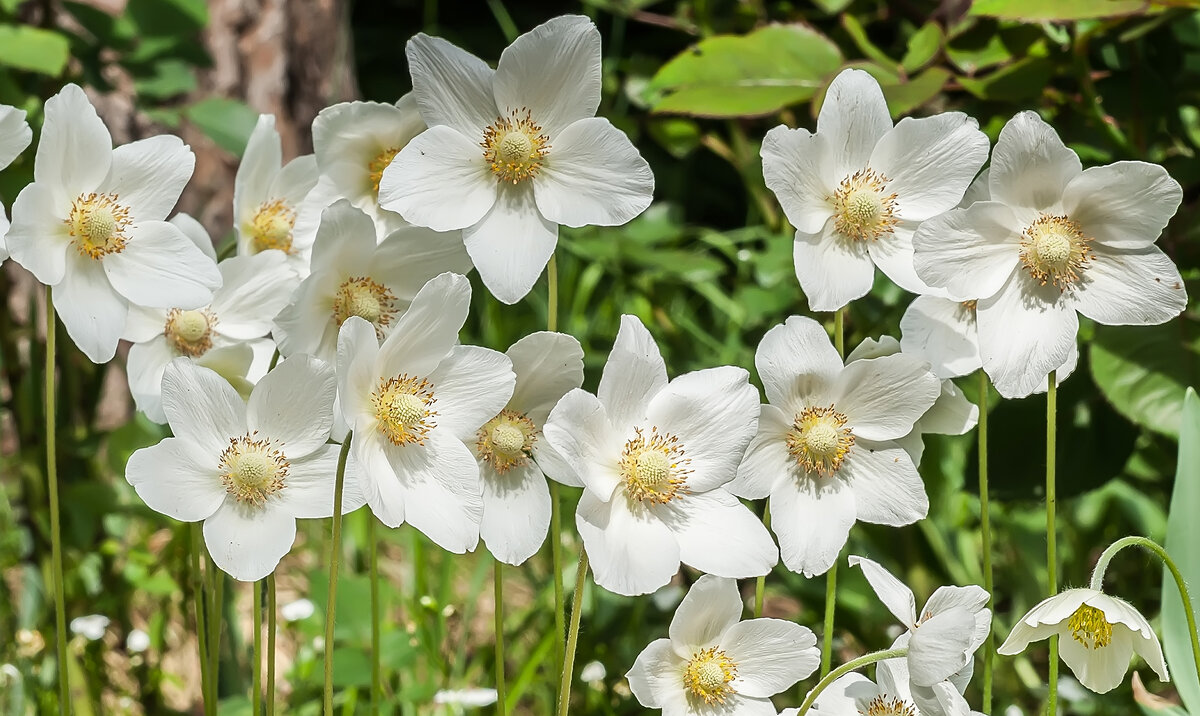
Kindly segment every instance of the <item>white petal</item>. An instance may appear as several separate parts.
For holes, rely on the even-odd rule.
[[[391,446],[377,430],[364,430],[360,427],[354,437],[347,463],[345,479],[347,484],[352,481],[359,487],[373,514],[386,526],[395,528],[404,523],[407,504],[406,492],[388,460],[386,452]]]
[[[222,286],[214,292],[211,308],[219,320],[216,331],[225,336],[240,340],[248,340],[264,336],[271,331],[273,320],[287,302],[298,279],[281,251],[265,251],[254,255],[230,257],[217,266],[222,278]]]
[[[370,273],[389,288],[399,301],[408,302],[427,281],[444,272],[467,274],[473,267],[462,241],[461,233],[455,232],[437,232],[423,227],[406,226],[389,233],[368,258]]]
[[[878,524],[901,526],[913,523],[927,516],[929,504],[923,482],[911,458],[906,451],[893,443],[875,443],[865,440],[858,440],[838,473],[848,482],[854,491],[858,520]]]
[[[28,270],[43,284],[53,286],[61,282],[64,276],[69,253],[78,256],[78,252],[71,244],[72,240],[66,220],[71,205],[56,197],[56,190],[49,185],[34,183],[24,187],[18,195],[12,207],[12,222],[3,238],[9,254],[15,261]]]
[[[869,243],[868,251],[873,262],[891,281],[903,289],[912,293],[938,295],[946,295],[944,289],[929,286],[915,272],[914,257],[913,234],[916,224],[912,222],[900,221],[890,234]]]
[[[535,332],[515,342],[506,353],[512,362],[516,383],[509,405],[534,421],[538,425],[544,423],[550,411],[562,396],[571,390],[580,387],[584,379],[583,350],[578,340],[567,334],[548,332]]]
[[[217,512],[205,520],[203,530],[205,542],[215,565],[236,579],[247,582],[257,581],[269,575],[291,548],[296,536],[295,519],[283,510],[269,504],[261,508],[244,506],[229,497]]]
[[[860,567],[870,586],[881,601],[903,626],[909,629],[913,628],[917,620],[915,596],[911,590],[887,570],[876,562],[867,558],[852,554],[848,559],[848,565]]]
[[[304,279],[291,294],[290,301],[277,312],[271,324],[271,335],[277,341],[280,354],[287,357],[300,353],[306,353],[325,360],[332,360],[336,350],[339,328],[333,316],[333,301],[339,286],[339,280],[344,274],[319,269]],[[244,258],[256,258],[261,256],[282,255],[276,251],[267,251]],[[290,272],[291,268],[285,261],[285,266]]]
[[[1058,204],[1068,183],[1081,173],[1081,162],[1075,152],[1065,146],[1055,130],[1034,112],[1026,110],[1017,114],[1002,129],[993,152],[990,168],[989,187],[992,199],[1013,207],[1021,207],[1042,210]]]
[[[32,139],[32,131],[26,121],[26,112],[14,107],[0,105],[0,170],[6,167],[28,147]]]
[[[338,403],[344,419],[349,425],[354,425],[360,415],[370,412],[369,397],[380,377],[375,374],[375,364],[378,351],[378,340],[371,324],[358,317],[352,317],[343,323],[338,336],[336,370]]]
[[[589,225],[615,226],[624,224],[641,213],[651,204],[654,187],[654,177],[649,165],[623,132],[615,128],[606,118],[590,118],[573,122],[558,135],[540,173],[532,182],[538,211],[551,222],[574,227]]]
[[[44,104],[44,120],[34,164],[34,178],[39,184],[46,183],[55,193],[56,203],[74,200],[78,195],[94,191],[108,174],[112,159],[112,140],[110,134],[82,89],[74,84],[68,84]]]
[[[977,120],[960,112],[946,112],[923,118],[904,118],[881,138],[870,158],[871,167],[888,177],[887,190],[897,194],[897,215],[906,221],[921,221],[951,209],[959,202],[988,155],[989,143],[987,136],[979,130]]]
[[[919,627],[913,631],[908,647],[908,661],[910,677],[915,684],[928,687],[945,680],[965,666],[972,659],[975,619],[972,613],[966,609],[956,608],[936,615],[923,621]]]
[[[192,522],[207,518],[219,508],[225,499],[226,493],[217,472],[219,453],[205,455],[204,451],[180,438],[167,438],[153,446],[138,450],[131,455],[126,466],[126,478],[141,498],[151,509],[178,520]]]
[[[956,608],[963,608],[977,615],[982,612],[987,611],[986,606],[989,599],[988,592],[976,584],[964,587],[950,586],[939,587],[929,598],[922,609],[922,614],[936,614]]]
[[[596,584],[614,593],[626,596],[647,594],[667,584],[679,569],[679,544],[669,528],[648,509],[630,505],[624,496],[620,495],[608,502],[603,502],[586,489],[581,498],[576,515],[576,524],[590,559]]]
[[[502,183],[497,186],[495,203],[480,221],[463,229],[463,240],[467,251],[485,285],[498,300],[510,305],[522,299],[533,287],[554,251],[557,243],[558,226],[541,215],[536,205],[532,186],[525,182],[517,185]]]
[[[298,518],[323,519],[333,515],[337,467],[340,450],[340,445],[322,445],[316,451],[294,460],[289,452],[289,469],[284,488],[277,493],[277,503],[280,508]],[[363,500],[356,480],[345,475],[342,508],[343,514],[362,506]],[[290,446],[285,445],[283,450],[287,451]]]
[[[513,468],[502,474],[496,473],[489,463],[480,462],[480,468],[483,484],[483,510],[480,525],[480,536],[495,558],[509,565],[520,565],[534,555],[546,540],[551,514],[551,500],[545,478],[537,465],[531,462]]]
[[[1180,314],[1187,307],[1187,293],[1178,269],[1172,261],[1162,250],[1152,245],[1131,249],[1115,249],[1102,245],[1094,245],[1095,259],[1081,275],[1081,280],[1073,296],[1076,309],[1085,316],[1105,325],[1153,325],[1162,323]]]
[[[214,290],[220,287],[222,279],[216,265],[175,226],[165,221],[147,221],[129,227],[130,239],[124,251],[106,256],[102,262],[104,270],[115,289],[123,296],[135,304],[154,307],[192,309],[207,305],[212,301]]]
[[[912,426],[935,402],[940,394],[940,382],[928,369],[928,364],[915,357],[901,353],[882,357],[855,361],[846,365],[831,390],[831,399],[839,412],[845,415],[856,436],[870,440],[887,440],[901,437],[911,432]]]
[[[1040,286],[1024,271],[1016,271],[996,296],[979,301],[977,310],[980,350],[984,369],[1001,395],[1010,398],[1024,397],[1046,383],[1048,374],[1066,361],[1074,344],[1078,328],[1078,320],[1071,299],[1052,285]]]
[[[177,355],[164,337],[160,336],[142,343],[136,343],[130,347],[126,362],[126,370],[130,391],[138,411],[142,412],[153,422],[163,424],[167,421],[162,407],[161,384],[163,373],[167,364]]]
[[[433,126],[409,142],[385,169],[380,182],[379,203],[382,208],[399,213],[409,222],[441,231],[460,229],[478,223],[492,209],[501,186],[490,170],[478,145],[455,129],[444,126]]]
[[[620,327],[604,368],[596,394],[602,404],[612,425],[620,432],[625,432],[644,419],[650,400],[668,384],[665,364],[654,338],[636,315],[622,315]]]
[[[901,345],[903,351],[920,357],[930,362],[932,372],[940,378],[947,378],[970,374],[982,366],[979,350],[975,311],[960,302],[932,296],[917,296],[906,310],[900,321],[902,334]]]
[[[246,408],[241,398],[231,385],[210,369],[196,365],[187,358],[177,358],[167,365],[163,375],[162,388],[163,409],[174,434],[195,444],[206,454],[220,455],[229,445],[230,438],[246,434]]]
[[[560,132],[577,120],[594,117],[601,98],[601,40],[599,31],[589,18],[579,15],[564,15],[553,18],[515,39],[501,54],[493,80],[495,103],[502,114],[527,109],[548,134],[557,150]]]
[[[783,324],[773,327],[766,333],[756,349],[755,364],[769,402],[784,412],[799,412],[811,404],[824,401],[830,387],[842,370],[842,361],[823,326],[809,317],[791,316]]]
[[[856,519],[855,494],[846,483],[839,479],[823,479],[804,477],[779,483],[772,492],[770,499],[772,527],[779,541],[781,557],[788,568],[807,577],[823,574],[833,565],[848,538],[849,531]]]
[[[968,400],[951,380],[942,380],[941,385],[941,392],[933,407],[918,420],[914,429],[919,432],[952,435],[963,435],[978,424],[979,414],[978,406]]]
[[[112,162],[109,174],[97,191],[117,195],[121,204],[130,208],[135,222],[164,220],[172,210],[193,173],[195,157],[190,148],[174,135],[159,135],[117,147],[112,153]]]
[[[833,214],[832,206],[828,199],[835,191],[840,178],[832,161],[830,142],[820,140],[803,128],[789,128],[781,124],[767,132],[760,149],[765,183],[774,193],[792,226],[799,232],[810,234],[818,233]]]
[[[738,668],[738,676],[731,684],[739,694],[750,697],[766,698],[787,690],[800,680],[809,677],[820,664],[820,653],[816,646],[816,637],[810,629],[793,622],[768,618],[758,618],[734,624],[722,637],[721,647]]]
[[[268,193],[271,182],[280,170],[282,163],[281,139],[275,128],[275,119],[273,115],[260,115],[255,128],[248,139],[234,182],[234,222],[235,226],[252,219],[260,204],[269,199]]]
[[[585,487],[574,468],[570,466],[562,456],[543,435],[539,435],[532,448],[533,459],[546,477],[559,483],[574,487]]]
[[[573,472],[572,477],[602,501],[608,501],[619,484],[617,465],[623,440],[611,426],[603,404],[595,396],[580,389],[574,389],[566,394],[552,410],[543,429],[546,439]],[[553,473],[548,473],[553,479],[561,477]]]
[[[249,430],[283,443],[285,453],[290,456],[299,457],[313,452],[328,441],[333,419],[333,403],[336,387],[334,372],[329,365],[308,355],[298,355],[283,361],[258,382],[250,397],[247,408],[247,422]]]
[[[413,506],[405,512],[406,520],[445,550],[458,554],[473,550],[477,544],[483,507],[479,469],[473,454],[462,442],[439,428],[429,432],[424,445],[412,444],[401,447],[386,446],[385,451],[403,487],[406,503]]]
[[[1012,210],[997,202],[977,202],[968,208],[952,210],[922,223],[913,236],[915,274],[930,286],[944,288],[952,298],[959,301],[987,298],[998,292],[1019,263],[1019,245],[1022,228]]]
[[[482,130],[496,118],[497,109],[492,90],[494,73],[482,60],[441,38],[419,33],[406,44],[406,53],[413,84],[413,92],[423,120],[430,126],[446,124],[476,141],[482,140]]]
[[[1118,627],[1113,630],[1111,643],[1105,647],[1097,649],[1090,649],[1082,643],[1071,638],[1060,637],[1060,656],[1083,686],[1097,694],[1105,694],[1119,686],[1124,682],[1133,652],[1133,634],[1126,629]]]
[[[124,327],[128,309],[127,301],[115,291],[99,262],[77,255],[68,255],[63,281],[54,288],[52,295],[54,307],[73,342],[94,363],[105,363],[112,359]]]
[[[503,409],[511,396],[515,380],[510,361],[504,354],[480,346],[453,346],[448,355],[427,378],[433,386],[438,428],[465,441],[473,441],[479,428]]]
[[[427,376],[446,357],[457,342],[458,334],[466,320],[471,294],[470,283],[463,275],[444,273],[427,282],[414,298],[409,308],[397,321],[392,331],[380,346],[376,364],[380,376],[389,377],[407,373],[411,376]]]
[[[1123,161],[1104,166],[1089,168],[1074,178],[1065,188],[1062,201],[1065,212],[1073,220],[1079,223],[1084,235],[1095,239],[1095,246],[1125,249],[1141,248],[1154,243],[1178,208],[1182,198],[1182,188],[1161,165],[1137,161]]]
[[[743,603],[735,580],[707,574],[700,577],[691,587],[677,608],[670,624],[669,632],[672,648],[679,657],[689,659],[697,651],[716,645],[728,629],[740,621],[743,609]]]
[[[1022,617],[1014,626],[1008,637],[996,651],[1003,655],[1017,655],[1031,642],[1047,638],[1057,632],[1061,623],[1066,621],[1084,602],[1099,593],[1089,589],[1068,589],[1042,601]]]
[[[765,404],[760,406],[758,431],[751,441],[739,466],[736,478],[723,487],[733,494],[744,499],[758,500],[768,497],[774,485],[783,477],[790,474],[790,467],[796,464],[789,452],[786,444],[787,434],[791,427],[791,421],[775,406]]]
[[[312,128],[314,152],[322,177],[331,179],[338,196],[348,198],[362,209],[367,202],[375,204],[375,190],[371,183],[370,163],[389,149],[401,148],[426,127],[417,110],[414,96],[410,93],[402,99],[404,106],[375,102],[343,102],[323,109],[314,120]]]
[[[814,716],[859,716],[858,704],[855,698],[851,694],[863,685],[873,688],[874,684],[866,677],[860,674],[852,672],[833,681],[826,690],[822,692],[812,706],[810,713]],[[785,709],[779,716],[798,716],[799,709]]]
[[[738,578],[764,576],[777,564],[779,553],[768,531],[756,515],[731,494],[719,488],[705,492],[687,494],[658,508],[657,512],[678,539],[681,561],[698,570],[723,577]]]
[[[833,80],[824,97],[817,120],[817,133],[830,143],[837,182],[856,171],[866,167],[877,142],[893,127],[879,83],[863,70],[845,69]]]
[[[211,236],[200,222],[190,215],[182,212],[172,217],[168,222],[174,225],[206,255],[215,262],[217,262],[217,256]]]
[[[681,676],[686,664],[672,649],[671,639],[661,638],[650,643],[637,657],[631,670],[626,674],[630,689],[641,705],[647,708],[662,708],[669,703],[686,702],[685,687]]]
[[[833,228],[833,222],[829,220],[819,232],[810,234],[796,231],[793,249],[793,256],[796,275],[812,311],[834,311],[869,293],[874,281],[874,267],[865,242],[844,240]]]

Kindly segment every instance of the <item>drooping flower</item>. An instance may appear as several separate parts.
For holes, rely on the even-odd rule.
[[[706,574],[698,579],[680,604],[669,626],[669,638],[660,638],[644,648],[627,675],[631,690],[644,707],[663,710],[668,716],[719,714],[727,716],[775,715],[770,698],[810,675],[821,662],[814,634],[808,628],[792,622],[767,617],[741,621],[743,605],[734,580]]]
[[[893,125],[878,81],[862,70],[846,69],[830,85],[818,116],[816,133],[780,126],[768,131],[762,146],[764,180],[776,195],[795,231],[794,259],[797,277],[813,310],[835,310],[868,293],[873,283],[875,265],[900,287],[918,294],[933,290],[914,274],[912,236],[919,223],[956,206],[988,155],[988,141],[975,120],[958,111],[918,119],[906,118]]]
[[[914,238],[916,273],[929,284],[943,288],[952,300],[975,300],[981,364],[1000,393],[1007,397],[1024,397],[1046,382],[1047,374],[1068,362],[1076,340],[1079,313],[1102,324],[1135,325],[1163,323],[1181,312],[1188,301],[1179,271],[1154,243],[1181,202],[1182,190],[1161,166],[1131,160],[1083,170],[1079,158],[1035,112],[1021,112],[1004,127],[995,148],[988,178],[990,200],[948,212],[921,225]]]
[[[148,506],[164,515],[186,522],[204,521],[203,538],[216,565],[239,581],[254,581],[269,575],[294,542],[297,518],[326,518],[333,514],[334,488],[339,446],[327,444],[332,424],[335,379],[332,367],[309,356],[295,356],[282,362],[255,386],[247,404],[230,384],[213,371],[184,358],[174,359],[163,372],[162,405],[174,435],[151,447],[136,451],[128,461],[125,476]],[[342,509],[348,513],[364,503],[355,481],[346,477]]]
[[[512,345],[506,354],[511,361],[516,378],[514,393],[505,408],[480,428],[472,445],[479,464],[483,485],[483,513],[480,529],[482,539],[496,559],[512,565],[522,564],[540,548],[546,537],[551,517],[550,496],[544,473],[570,477],[571,471],[544,438],[542,428],[552,408],[567,391],[579,388],[583,380],[583,351],[578,341],[569,335],[551,332],[539,332],[526,336]]]
[[[930,688],[922,688],[912,683],[909,678],[907,661],[901,658],[879,661],[875,683],[861,674],[851,673],[837,679],[819,696],[808,713],[817,716],[976,716],[959,690],[948,682],[941,682]],[[799,709],[785,709],[780,716],[797,716]]]
[[[772,528],[780,542],[780,552],[788,568],[808,576],[824,573],[833,564],[856,520],[897,527],[925,518],[929,501],[913,460],[898,441],[913,431],[915,423],[933,407],[942,389],[925,362],[903,353],[843,363],[821,325],[809,318],[794,316],[767,332],[756,351],[755,361],[769,403],[761,406],[758,430],[729,489],[745,499],[770,498]]]
[[[349,317],[340,327],[337,358],[340,406],[347,425],[354,431],[347,473],[354,473],[374,514],[390,528],[408,522],[446,550],[461,553],[476,548],[483,506],[479,466],[466,442],[475,439],[481,427],[502,410],[514,392],[515,377],[508,356],[488,349],[457,344],[458,333],[466,320],[471,290],[466,277],[448,272],[432,279],[414,296],[408,310],[399,317],[390,335],[380,345],[374,326],[358,316]]]
[[[374,224],[368,215],[345,200],[340,200],[322,212],[321,225],[312,248],[312,273],[302,281],[287,304],[275,319],[275,335],[281,355],[307,353],[332,362],[336,356],[338,331],[347,318],[357,316],[372,324],[379,339],[386,338],[415,295],[428,280],[446,271],[465,272],[471,269],[470,261],[457,237],[440,234],[421,227],[401,227],[377,245]]]
[[[1128,602],[1093,589],[1078,588],[1066,590],[1041,602],[1019,620],[1008,637],[997,651],[1004,655],[1015,655],[1021,652],[1032,642],[1058,635],[1061,658],[1085,687],[1097,693],[1107,693],[1121,684],[1134,653],[1140,655],[1163,682],[1170,680],[1159,641],[1147,619]]]
[[[441,231],[462,229],[465,246],[487,288],[503,303],[514,304],[529,292],[557,245],[558,226],[622,225],[643,211],[651,201],[654,183],[650,168],[623,132],[595,115],[601,98],[600,34],[590,19],[575,15],[555,18],[518,37],[503,53],[494,72],[482,60],[441,39],[418,33],[406,47],[417,106],[429,129],[407,143],[384,172],[379,191],[380,205],[412,223]]]
[[[575,519],[590,559],[597,585],[622,595],[647,594],[670,582],[682,562],[704,572],[734,578],[764,575],[776,564],[779,554],[764,525],[723,486],[733,479],[740,459],[756,429],[758,397],[744,369],[728,366],[690,372],[668,382],[664,361],[652,336],[635,316],[625,315],[607,362],[596,395],[577,389],[566,394],[553,409],[544,428],[545,437],[576,473],[563,481],[585,485]]]
[[[34,182],[23,189],[13,206],[13,221],[6,238],[10,255],[43,283],[54,287],[53,303],[73,342],[95,363],[107,362],[114,355],[130,305],[194,309],[209,303],[222,280],[214,262],[165,219],[191,175],[195,156],[179,138],[163,134],[114,148],[110,135],[81,88],[71,83],[45,103],[45,121],[35,159]]]
[[[25,119],[26,115],[25,111],[6,105],[0,105],[0,171],[5,168],[22,152],[27,148],[32,139],[32,131]],[[4,237],[9,225],[8,220],[4,207],[0,203],[0,262],[8,257]]]

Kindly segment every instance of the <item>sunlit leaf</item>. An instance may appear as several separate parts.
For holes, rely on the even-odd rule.
[[[0,64],[15,68],[53,76],[59,76],[65,67],[69,57],[69,44],[64,36],[56,32],[28,26],[0,25]]]
[[[1168,516],[1165,546],[1186,581],[1193,589],[1200,584],[1200,520],[1196,520],[1196,508],[1200,503],[1200,398],[1190,386],[1186,391],[1179,430],[1180,442],[1174,486]],[[1162,586],[1162,637],[1164,653],[1171,673],[1173,685],[1179,693],[1186,707],[1193,713],[1200,713],[1200,683],[1197,679],[1187,624],[1181,599],[1175,582],[1169,571],[1164,570]],[[1193,610],[1200,609],[1200,601],[1194,592],[1191,597]]]
[[[976,0],[971,7],[969,14],[1028,21],[1063,20],[1074,20],[1107,17],[1142,13],[1148,5],[1142,0]]]
[[[1179,433],[1184,391],[1197,367],[1196,347],[1186,340],[1186,331],[1196,328],[1187,318],[1178,318],[1163,325],[1142,327],[1098,326],[1091,350],[1091,369],[1094,380],[1105,396],[1119,412],[1131,420],[1154,431],[1174,436]]]

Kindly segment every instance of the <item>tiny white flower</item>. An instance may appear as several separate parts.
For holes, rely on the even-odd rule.
[[[821,105],[816,132],[779,126],[766,133],[761,150],[765,183],[776,195],[791,224],[796,228],[794,251],[795,272],[812,310],[835,310],[868,293],[873,283],[875,265],[900,287],[919,294],[932,291],[914,272],[912,236],[919,223],[956,206],[988,155],[988,141],[974,119],[958,111],[918,119],[906,118],[893,126],[879,83],[864,70],[846,69],[833,80]]]
[[[921,360],[903,353],[843,363],[822,326],[809,318],[794,316],[767,332],[756,350],[755,361],[769,403],[761,406],[757,434],[748,449],[729,490],[746,499],[770,498],[771,520],[783,560],[789,569],[811,577],[830,569],[856,521],[895,526],[907,525],[927,516],[928,498],[912,458],[898,441],[912,432],[917,421],[931,409],[941,392],[940,383]]]
[[[592,661],[583,665],[579,673],[579,677],[580,681],[590,684],[601,682],[606,678],[607,672],[604,664],[599,661]]]
[[[90,641],[97,641],[103,637],[110,622],[108,617],[101,615],[93,614],[72,619],[69,625],[70,631],[74,634],[82,636]]]
[[[339,446],[327,444],[333,419],[335,377],[330,366],[309,356],[295,356],[283,361],[254,387],[247,404],[230,384],[213,371],[184,358],[175,359],[165,369],[162,385],[163,408],[174,435],[151,447],[135,451],[126,465],[126,478],[150,508],[184,522],[203,521],[204,540],[215,564],[239,581],[255,581],[271,574],[296,538],[296,518],[324,518],[332,515]],[[345,482],[343,509],[348,512],[364,504],[356,484],[348,475]]]
[[[1096,693],[1107,693],[1122,683],[1133,653],[1140,655],[1163,682],[1170,680],[1159,641],[1147,619],[1128,602],[1092,589],[1079,588],[1066,590],[1041,602],[1019,620],[1008,637],[997,651],[1004,655],[1015,655],[1023,651],[1029,643],[1058,635],[1061,658],[1085,687]]]
[[[126,640],[126,647],[129,652],[134,653],[141,653],[146,651],[150,647],[151,643],[150,636],[144,631],[140,629],[133,629],[128,634]]]
[[[21,153],[27,148],[32,139],[32,131],[25,119],[26,115],[25,111],[6,105],[0,105],[0,171],[5,168]],[[0,262],[8,257],[4,237],[9,225],[4,206],[0,203]]]
[[[384,172],[379,193],[380,206],[400,214],[409,222],[441,231],[462,229],[465,245],[485,285],[503,303],[514,304],[529,292],[555,249],[559,226],[622,225],[650,206],[654,183],[650,168],[627,137],[606,119],[595,117],[601,94],[601,39],[596,27],[588,17],[573,15],[555,18],[522,35],[503,51],[496,69],[443,39],[417,34],[406,46],[417,106],[429,129],[407,143]]]
[[[283,605],[280,610],[281,617],[288,623],[306,619],[312,616],[315,611],[315,605],[308,599],[302,598]]]
[[[191,176],[196,158],[180,138],[164,134],[113,148],[110,134],[81,88],[71,83],[45,103],[45,121],[35,159],[34,182],[23,189],[13,206],[13,221],[6,238],[11,257],[34,274],[41,283],[54,287],[53,303],[73,342],[95,363],[106,363],[114,355],[130,305],[194,309],[209,303],[221,279],[214,262],[165,219]]]
[[[683,563],[705,572],[738,579],[766,574],[778,562],[778,552],[765,527],[752,512],[723,487],[736,475],[737,465],[756,429],[758,396],[744,369],[726,366],[687,373],[668,382],[664,361],[652,336],[635,316],[625,315],[604,369],[596,396],[579,388],[566,394],[553,409],[543,431],[549,441],[576,474],[550,477],[586,487],[576,512],[576,523],[590,559],[597,585],[626,596],[650,593],[669,582]]]
[[[390,528],[408,522],[448,552],[462,553],[476,548],[483,508],[479,465],[464,441],[473,440],[484,423],[500,412],[513,394],[515,378],[508,356],[482,347],[457,345],[457,336],[467,317],[471,291],[466,277],[447,272],[430,280],[416,295],[387,338],[380,345],[374,326],[361,318],[351,316],[342,325],[338,338],[337,361],[340,407],[346,424],[354,431],[347,473],[355,473],[373,513]]]
[[[478,688],[443,690],[437,691],[434,696],[434,703],[444,705],[456,705],[461,707],[476,708],[487,706],[496,703],[498,696],[497,690],[492,688]]]
[[[923,688],[911,683],[905,659],[890,659],[879,662],[876,672],[876,683],[858,673],[851,673],[837,679],[817,698],[808,714],[814,716],[975,716],[962,694],[955,686],[947,682],[941,682],[930,688]],[[779,716],[796,716],[799,709],[787,709]]]
[[[321,221],[312,250],[311,273],[300,284],[275,320],[275,336],[282,356],[303,352],[331,362],[336,357],[338,330],[348,317],[357,316],[371,323],[380,339],[385,338],[415,295],[428,280],[447,271],[466,273],[472,266],[458,238],[419,227],[402,227],[393,232],[381,243],[377,243],[374,224],[368,215],[345,200],[340,200],[321,212]]]
[[[516,380],[514,392],[504,409],[484,424],[470,443],[478,460],[483,486],[483,514],[480,526],[481,537],[496,559],[512,565],[522,564],[540,548],[546,537],[551,517],[551,502],[545,474],[572,475],[572,470],[544,439],[542,428],[552,408],[565,393],[582,385],[584,374],[582,346],[572,336],[550,332],[538,332],[525,337],[513,344],[506,353],[512,362]]]
[[[999,392],[1006,397],[1025,397],[1046,381],[1048,373],[1066,364],[1075,346],[1079,313],[1101,324],[1138,325],[1163,323],[1181,312],[1188,300],[1180,274],[1170,259],[1154,243],[1180,204],[1182,189],[1161,166],[1130,160],[1082,170],[1079,158],[1034,111],[1017,114],[1000,132],[988,174],[989,200],[947,212],[922,224],[914,237],[916,273],[927,283],[943,288],[950,299],[978,301],[976,312],[981,363]]]
[[[627,675],[631,690],[644,707],[663,710],[665,714],[744,716],[775,715],[770,698],[810,675],[821,662],[814,634],[807,627],[780,619],[762,618],[741,621],[743,605],[734,580],[706,574],[697,580],[681,603],[669,626],[669,637],[655,640],[641,652]]]

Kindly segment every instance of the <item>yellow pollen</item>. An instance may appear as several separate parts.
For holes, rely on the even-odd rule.
[[[379,338],[383,337],[382,329],[390,324],[397,311],[395,304],[397,299],[389,289],[367,277],[353,277],[342,283],[335,293],[333,303],[333,318],[338,327],[351,316],[361,317],[374,325]]]
[[[249,433],[240,437],[230,439],[230,444],[221,455],[219,467],[220,478],[229,493],[240,503],[258,507],[264,505],[269,497],[285,487],[285,480],[290,466],[284,454],[273,441],[255,439],[255,434]]]
[[[435,402],[433,387],[428,381],[403,374],[389,379],[381,379],[379,387],[371,396],[380,432],[394,445],[401,446],[414,443],[424,445],[424,441],[430,430],[437,426],[433,419],[438,414],[432,408]]]
[[[789,453],[806,472],[815,473],[823,477],[829,477],[836,473],[854,445],[855,439],[851,428],[844,427],[848,419],[831,405],[827,407],[809,407],[795,417],[792,428],[787,432],[786,443]]]
[[[164,329],[164,335],[178,354],[197,357],[207,352],[212,346],[212,330],[217,322],[217,316],[207,309],[193,310],[183,310],[176,308],[169,311]]]
[[[292,249],[293,229],[297,213],[282,200],[277,199],[262,204],[253,217],[250,228],[251,244],[254,253],[275,248],[289,254]]]
[[[1072,633],[1072,637],[1088,649],[1098,649],[1109,646],[1112,640],[1113,625],[1108,622],[1102,610],[1085,604],[1079,607],[1068,620],[1068,627]]]
[[[536,176],[541,167],[542,161],[550,149],[549,138],[544,134],[540,125],[534,122],[528,109],[523,108],[518,110],[512,110],[508,117],[497,117],[494,123],[484,130],[483,140],[480,144],[484,151],[484,157],[498,180],[515,184]]]
[[[377,155],[368,165],[369,177],[374,195],[378,197],[382,176],[384,172],[396,155],[400,152],[401,148],[397,147],[393,147],[384,150]]]
[[[834,208],[835,230],[845,238],[856,241],[868,239],[875,240],[892,232],[898,220],[895,215],[897,194],[887,190],[888,177],[867,167],[843,179],[830,200]]]
[[[1079,278],[1079,272],[1087,268],[1095,256],[1090,247],[1091,237],[1084,236],[1079,224],[1062,215],[1042,215],[1024,230],[1020,244],[1020,258],[1032,277],[1042,285],[1052,283],[1062,291],[1072,287]]]
[[[690,472],[690,461],[677,437],[668,433],[660,433],[654,426],[647,439],[641,428],[637,428],[635,438],[627,441],[618,464],[628,495],[643,503],[663,504],[687,493],[686,480]]]
[[[858,711],[864,716],[919,716],[914,706],[898,698],[881,695],[875,697],[868,703],[865,711]]]
[[[129,239],[125,232],[132,221],[128,208],[118,203],[118,195],[101,193],[80,194],[73,202],[66,222],[74,245],[80,254],[96,261],[109,254],[120,253],[124,250]]]
[[[737,666],[724,652],[713,646],[695,653],[685,667],[683,677],[684,684],[690,691],[690,696],[702,701],[706,704],[724,704],[728,696],[737,692],[729,685],[737,676]]]
[[[481,459],[489,463],[497,473],[503,474],[514,467],[522,466],[528,463],[532,454],[532,448],[536,440],[537,429],[532,420],[523,414],[512,410],[505,409],[482,426],[477,435],[476,450]]]

